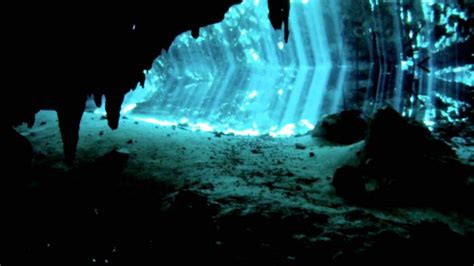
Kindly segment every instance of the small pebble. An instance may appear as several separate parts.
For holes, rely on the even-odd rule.
[[[302,150],[306,149],[306,146],[300,143],[296,143],[295,145],[296,149],[301,149]]]

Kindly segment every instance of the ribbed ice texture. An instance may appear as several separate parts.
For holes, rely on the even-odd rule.
[[[468,15],[455,5],[438,4],[434,1],[422,1],[406,2],[402,1],[328,0],[292,0],[290,15],[290,37],[288,43],[284,42],[283,32],[274,31],[268,18],[267,0],[245,0],[242,4],[231,8],[223,22],[200,29],[200,36],[195,40],[189,31],[177,37],[168,52],[163,52],[147,75],[145,88],[136,90],[125,98],[124,111],[134,109],[145,121],[171,125],[179,123],[187,123],[198,129],[251,134],[287,135],[306,132],[325,114],[333,113],[345,108],[356,108],[370,112],[385,104],[390,104],[405,115],[415,117],[431,125],[437,120],[434,104],[436,95],[448,96],[455,100],[460,99],[466,86],[473,86],[472,68],[457,49],[469,41],[471,34],[466,26]]]
[[[284,128],[287,133],[294,127],[296,131],[303,132],[308,130],[322,114],[337,111],[340,107],[343,83],[345,79],[346,66],[342,41],[341,26],[337,20],[338,14],[337,6],[333,4],[327,5],[326,1],[300,1],[293,3],[290,16],[290,37],[288,43],[284,42],[283,32],[275,31],[268,20],[268,8],[265,0],[256,1],[252,0],[230,9],[223,22],[201,29],[199,38],[194,39],[189,32],[178,37],[168,51],[158,58],[153,69],[148,74],[145,91],[153,91],[145,103],[140,105],[138,111],[169,120],[178,121],[207,122],[223,132],[230,129],[252,133],[275,133]],[[322,10],[330,10],[324,18]],[[332,52],[328,43],[334,43]],[[322,2],[326,4],[324,8],[320,6]]]

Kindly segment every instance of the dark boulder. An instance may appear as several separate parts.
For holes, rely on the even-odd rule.
[[[467,169],[458,159],[453,149],[446,143],[434,137],[426,126],[416,121],[402,117],[397,111],[388,106],[377,111],[369,123],[368,134],[363,155],[364,164],[360,166],[365,169],[368,178],[377,181],[379,185],[378,197],[391,201],[433,203],[434,201],[445,202],[459,199],[465,190],[465,184],[467,177]]]
[[[347,110],[339,113],[329,115],[325,117],[319,122],[315,128],[312,133],[313,137],[320,137],[332,142],[339,144],[351,144],[360,141],[364,139],[366,135],[367,126],[367,122],[361,117],[361,112],[354,110]]]
[[[356,167],[350,166],[344,166],[337,169],[334,175],[332,183],[336,190],[337,195],[338,195],[349,201],[356,202],[364,201],[367,197],[367,192],[365,188],[365,182],[363,173],[362,169]]]
[[[469,168],[460,162],[454,150],[445,142],[434,137],[427,127],[416,121],[402,117],[394,108],[386,107],[378,110],[369,122],[365,146],[360,156],[360,163],[358,167],[346,166],[339,168],[334,175],[333,185],[336,189],[336,193],[347,200],[358,201],[365,199],[372,204],[391,204],[445,206],[454,206],[458,208],[467,209],[471,208],[466,203],[472,201],[468,184]]]
[[[414,157],[418,158],[423,155],[431,157],[437,157],[441,156],[456,157],[455,152],[450,146],[434,137],[426,126],[416,121],[402,117],[397,111],[390,107],[386,107],[378,110],[370,121],[369,126],[365,151],[371,156],[376,157],[390,157],[394,158],[407,157]]]

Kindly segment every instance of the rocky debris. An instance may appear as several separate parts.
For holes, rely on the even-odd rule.
[[[321,179],[317,177],[300,177],[295,180],[298,183],[303,183],[301,184],[309,186],[317,182],[321,181]]]
[[[295,146],[296,150],[297,149],[303,150],[307,148],[306,147],[305,145],[300,143],[296,143]]]
[[[437,121],[437,122],[434,128],[434,133],[438,137],[444,140],[449,142],[452,141],[452,138],[455,137],[462,135],[464,132],[469,131],[469,127],[467,123],[468,122],[461,122],[455,123],[444,120],[440,120],[442,121]],[[471,132],[472,134],[472,130],[470,130]]]
[[[130,138],[127,142],[127,144],[132,144],[135,142],[131,139]]]
[[[315,153],[313,152],[309,152],[309,156],[311,157],[315,157]]]
[[[329,115],[323,118],[315,127],[312,132],[312,137],[320,137],[328,141],[339,144],[351,144],[359,141],[364,139],[366,135],[367,127],[367,123],[361,116],[361,112],[354,110],[348,110],[338,113]]]
[[[250,150],[252,152],[250,153],[257,154],[263,154],[263,152],[261,148],[259,147],[255,147],[257,148],[254,148]]]
[[[433,129],[433,133],[436,137],[441,139],[445,141],[451,145],[456,152],[462,162],[469,165],[474,166],[472,163],[472,159],[474,155],[474,123],[465,118],[462,120],[449,120],[444,118],[438,120],[435,125]]]
[[[283,177],[284,176],[288,177],[292,177],[296,175],[291,171],[289,169],[283,168],[274,168],[276,169],[272,169],[270,172],[271,175]]]
[[[335,187],[337,195],[338,195],[349,201],[355,202],[356,201],[364,201],[367,197],[367,192],[365,188],[365,181],[362,169],[356,167],[350,166],[344,166],[337,169],[335,173],[331,184]]]

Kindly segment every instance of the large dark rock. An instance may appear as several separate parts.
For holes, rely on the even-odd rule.
[[[395,157],[399,159],[400,155],[418,158],[423,155],[434,157],[445,156],[452,157],[456,156],[454,151],[450,146],[434,137],[426,126],[416,121],[402,117],[397,111],[390,107],[385,107],[377,111],[369,123],[367,141],[365,150],[370,156],[377,157]]]
[[[469,208],[465,203],[473,199],[468,186],[469,168],[461,163],[453,149],[447,143],[434,137],[432,133],[422,123],[402,117],[394,108],[386,107],[377,111],[369,122],[365,146],[360,156],[361,162],[358,167],[345,166],[337,170],[334,176],[333,184],[338,195],[350,201],[365,199],[370,199],[371,204],[385,204],[389,203],[400,204],[446,205]]]
[[[354,110],[348,110],[338,113],[329,115],[322,119],[317,125],[311,134],[315,137],[321,137],[331,142],[342,144],[351,144],[360,141],[364,139],[366,135],[367,126],[367,122],[361,117],[361,112]]]
[[[349,201],[356,202],[364,201],[367,197],[367,192],[365,188],[365,182],[362,170],[356,167],[350,166],[344,166],[337,169],[334,175],[333,179],[332,184],[335,188],[338,195],[344,198]]]
[[[467,169],[458,159],[453,149],[446,143],[434,137],[431,133],[423,124],[403,117],[396,111],[389,107],[378,110],[369,123],[368,134],[363,156],[363,167],[368,177],[378,182],[379,188],[377,197],[392,201],[418,202],[431,203],[435,201],[444,202],[459,199],[465,190],[465,184],[467,177]]]

